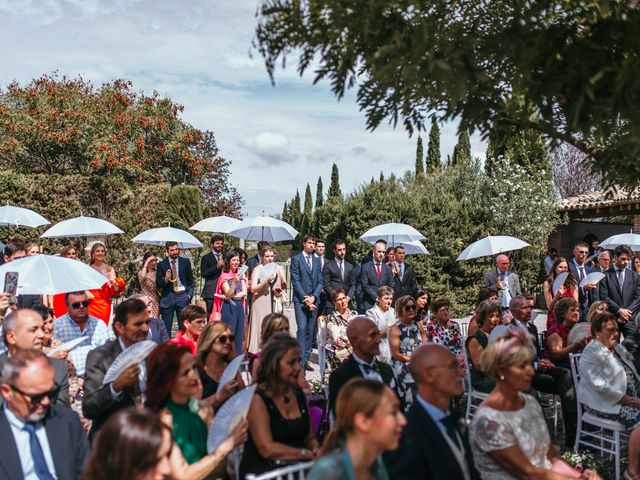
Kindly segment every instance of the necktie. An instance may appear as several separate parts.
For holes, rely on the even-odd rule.
[[[381,277],[381,267],[380,263],[376,263],[376,268],[378,281],[380,281]]]
[[[35,424],[31,423],[26,423],[23,428],[29,435],[29,442],[35,469],[36,476],[41,480],[53,480],[54,478],[49,471],[42,448],[35,432]]]
[[[579,280],[581,281],[583,280],[585,276],[584,268],[585,267],[581,266],[579,268]]]
[[[343,260],[339,260],[338,265],[339,263],[339,268],[341,276],[341,280],[345,281],[344,280],[344,267]]]
[[[404,264],[403,263],[399,265],[399,277],[401,281],[403,280],[404,266]]]
[[[440,420],[443,424],[445,426],[446,432],[448,436],[458,448],[460,446],[458,439],[456,422],[453,416],[450,414]]]
[[[623,290],[624,280],[624,269],[618,269],[617,273],[618,279],[618,283],[621,291]]]
[[[178,283],[177,281],[177,277],[176,260],[172,258],[171,263],[172,279],[174,291],[177,290]]]
[[[311,258],[310,256],[306,256],[306,261],[308,266],[311,271],[312,268]]]

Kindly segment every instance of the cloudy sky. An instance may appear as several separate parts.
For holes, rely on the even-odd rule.
[[[283,203],[310,182],[314,192],[318,176],[322,176],[327,191],[332,162],[339,165],[342,191],[351,191],[380,172],[401,174],[414,166],[416,138],[409,138],[405,131],[385,126],[372,133],[365,130],[365,117],[356,106],[353,93],[338,102],[325,82],[314,86],[310,75],[300,78],[293,68],[277,71],[276,86],[272,87],[260,56],[250,56],[258,0],[0,0],[0,89],[13,80],[24,82],[53,71],[72,76],[81,75],[97,84],[121,77],[133,80],[135,90],[156,91],[185,106],[183,118],[198,128],[214,132],[223,155],[232,161],[232,180],[246,200],[245,214],[279,213]],[[444,125],[441,141],[443,155],[452,152],[456,136],[455,125]],[[472,153],[483,156],[485,146],[472,137]]]

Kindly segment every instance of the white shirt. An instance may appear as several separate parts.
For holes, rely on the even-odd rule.
[[[321,269],[323,269],[324,265],[325,258],[324,255],[320,255],[314,254],[316,258],[318,258],[320,261]]]
[[[83,332],[76,322],[67,314],[55,319],[54,323],[53,338],[63,342],[68,342],[80,337],[85,336],[89,339],[69,351],[69,356],[75,367],[79,377],[84,377],[86,360],[88,353],[92,350],[106,343],[110,338],[108,327],[101,319],[89,315],[87,323]]]
[[[35,465],[31,454],[30,439],[29,433],[24,430],[25,423],[13,414],[5,402],[3,406],[4,412],[10,426],[17,449],[23,474],[24,480],[38,480],[35,470]],[[42,422],[37,422],[35,431],[43,453],[49,471],[56,480],[58,478],[56,474],[51,451],[46,431]],[[9,440],[3,438],[3,442]]]
[[[370,371],[364,368],[363,365],[372,366],[375,364],[376,360],[375,357],[371,363],[367,363],[367,362],[360,358],[354,353],[351,354],[358,365],[364,378],[378,381],[384,383],[381,374],[376,371],[372,370]]]

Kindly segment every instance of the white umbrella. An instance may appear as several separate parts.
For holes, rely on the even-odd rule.
[[[488,236],[471,244],[463,250],[463,252],[458,256],[457,261],[466,260],[487,256],[491,256],[502,253],[514,250],[518,250],[528,246],[529,244],[514,237],[508,236]]]
[[[428,250],[425,247],[420,241],[416,240],[402,243],[398,243],[394,246],[402,246],[405,250],[405,254],[429,254]]]
[[[259,216],[257,217],[251,217],[244,220],[235,228],[229,232],[230,235],[248,240],[262,240],[271,242],[286,241],[293,240],[298,235],[298,231],[285,222],[271,217]]]
[[[399,223],[388,223],[371,228],[359,238],[370,243],[374,243],[378,240],[381,239],[386,241],[388,246],[392,246],[394,247],[416,241],[426,240],[426,237],[414,228],[408,225]]]
[[[4,283],[7,272],[18,272],[18,283],[17,294],[43,294],[52,295],[69,292],[99,289],[106,283],[107,279],[91,267],[79,261],[57,256],[52,256],[43,254],[18,259],[5,264],[0,267],[0,278],[4,287]]]
[[[94,236],[100,236],[125,233],[123,231],[111,223],[105,220],[93,217],[80,216],[59,222],[51,227],[41,235],[41,238],[81,237]]]
[[[216,216],[204,219],[198,222],[189,229],[192,230],[207,232],[228,233],[242,223],[240,220],[226,216]]]
[[[24,226],[34,228],[44,225],[51,223],[40,215],[32,210],[14,206],[0,206],[0,225]]]
[[[171,227],[161,227],[159,228],[154,228],[141,233],[132,239],[132,243],[160,246],[164,246],[168,242],[177,242],[179,248],[185,249],[190,248],[202,248],[203,246],[201,242],[189,232]]]
[[[601,242],[600,247],[606,249],[613,249],[619,246],[625,245],[630,246],[633,251],[640,251],[640,235],[632,233],[625,233],[612,236],[608,238]]]

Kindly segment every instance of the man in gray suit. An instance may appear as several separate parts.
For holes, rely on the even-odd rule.
[[[28,309],[20,309],[9,315],[4,321],[3,337],[8,350],[0,356],[0,372],[8,360],[19,351],[25,349],[43,350],[44,322],[42,317],[38,312]],[[51,363],[54,370],[55,393],[52,397],[52,403],[69,407],[69,378],[68,369],[64,360],[51,358]],[[0,381],[3,375],[0,373]]]
[[[599,295],[601,300],[607,302],[609,310],[612,314],[616,315],[620,329],[625,337],[634,335],[635,329],[634,318],[640,311],[640,275],[633,271],[627,268],[627,264],[633,257],[632,251],[626,246],[617,246],[614,251],[614,260],[612,268],[605,272],[605,278],[599,283]]]
[[[495,288],[498,293],[498,301],[504,310],[508,310],[511,298],[522,294],[519,282],[519,278],[517,274],[509,271],[510,263],[508,256],[504,254],[499,254],[496,259],[496,268],[485,273],[481,286],[481,288]]]

